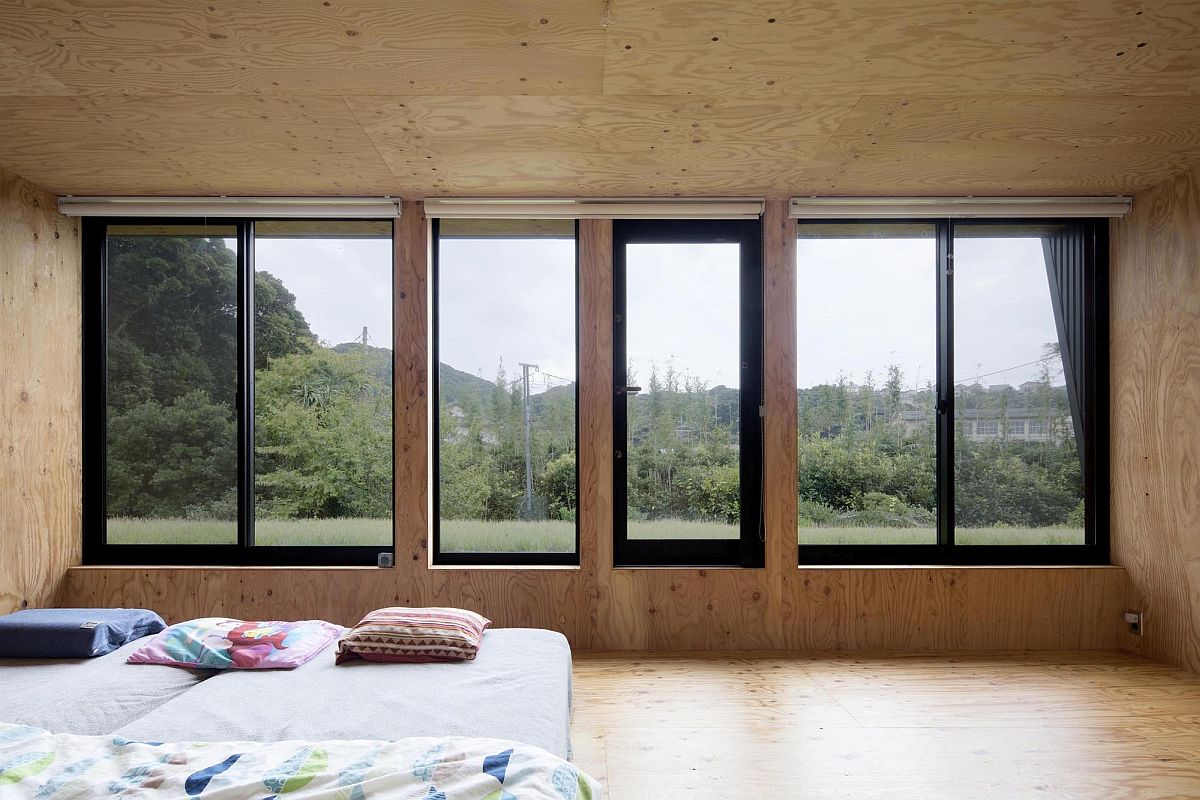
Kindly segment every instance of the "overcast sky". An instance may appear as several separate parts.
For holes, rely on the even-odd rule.
[[[455,368],[493,381],[502,360],[508,379],[520,374],[520,362],[538,365],[540,374],[530,380],[535,393],[550,386],[567,384],[575,375],[575,242],[569,239],[442,239],[439,254],[439,360]]]
[[[392,349],[392,243],[390,239],[316,239],[260,238],[255,241],[255,270],[269,272],[279,278],[296,297],[296,305],[308,322],[312,331],[326,344],[335,345],[360,339],[363,327],[367,326],[371,344]]]
[[[836,381],[840,373],[853,382],[863,383],[869,370],[876,385],[884,383],[889,363],[901,366],[906,388],[921,388],[936,377],[936,244],[933,238],[859,239],[800,239],[798,243],[798,387]],[[1057,339],[1040,239],[958,238],[955,244],[955,382],[1017,385],[1040,376],[1042,351],[1043,345]]]
[[[934,239],[801,239],[798,244],[798,387],[838,380],[864,381],[868,371],[882,385],[889,362],[902,367],[906,387],[924,386],[935,377]],[[446,239],[441,243],[440,328],[441,361],[461,370],[492,380],[502,359],[509,378],[519,374],[522,360],[541,367],[532,384],[535,393],[575,375],[574,242],[560,239]],[[641,245],[628,250],[627,304],[628,348],[640,384],[648,382],[651,362],[713,384],[738,385],[737,245]],[[1015,385],[1040,376],[1043,344],[1057,340],[1040,241],[1036,239],[959,239],[956,243],[956,381]],[[297,296],[297,305],[318,337],[331,345],[354,340],[367,325],[373,345],[391,347],[391,242],[384,240],[262,239],[256,243],[256,268],[274,273]],[[1060,365],[1053,365],[1055,383],[1062,383]]]

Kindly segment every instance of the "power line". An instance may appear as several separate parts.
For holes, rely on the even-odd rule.
[[[1051,354],[1032,361],[987,373],[977,374],[971,378],[955,381],[955,385],[965,384],[966,383],[976,381],[980,378],[1004,373],[1012,370],[1043,363],[1058,358],[1057,354]]]

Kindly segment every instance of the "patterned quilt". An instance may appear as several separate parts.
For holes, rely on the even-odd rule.
[[[463,738],[412,738],[391,742],[380,741],[167,743],[137,742],[117,737],[52,734],[42,729],[0,723],[0,798],[47,800],[106,797],[171,798],[201,798],[205,800],[256,800],[316,798],[343,800],[399,799],[428,800],[599,800],[599,784],[567,762],[538,748],[499,740]]]

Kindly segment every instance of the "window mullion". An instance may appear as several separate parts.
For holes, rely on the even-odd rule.
[[[244,220],[238,223],[238,324],[239,328],[238,345],[239,380],[238,423],[239,454],[238,459],[238,547],[249,548],[254,546],[255,491],[254,484],[254,234],[253,221]]]
[[[948,551],[954,546],[955,523],[954,512],[954,429],[953,320],[953,273],[954,259],[953,222],[947,219],[939,222],[937,228],[937,334],[938,348],[937,369],[938,395],[936,447],[937,473],[936,482],[938,545]]]

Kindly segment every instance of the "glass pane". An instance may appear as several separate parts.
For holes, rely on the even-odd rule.
[[[439,432],[438,453],[440,549],[444,553],[569,553],[575,551],[577,502],[576,457],[576,298],[574,225],[523,221],[492,221],[487,225],[441,223],[437,280],[439,371]]]
[[[114,544],[237,544],[237,286],[236,229],[231,226],[109,226],[107,234],[107,331],[106,466],[107,542]]]
[[[262,546],[392,546],[393,471],[392,446],[392,227],[389,221],[260,222],[255,225],[254,346],[255,388],[255,544]]]
[[[1048,227],[1028,227],[1020,230],[961,226],[955,228],[955,490],[956,544],[1084,544],[1084,495],[1079,453],[1042,239],[1055,230]]]
[[[802,544],[936,544],[936,242],[933,225],[898,226],[800,225],[797,257],[798,540]]]
[[[627,385],[641,387],[641,393],[628,396],[627,489],[627,534],[629,539],[740,539],[740,287],[740,245],[735,243],[627,244],[626,259],[626,311]]]

